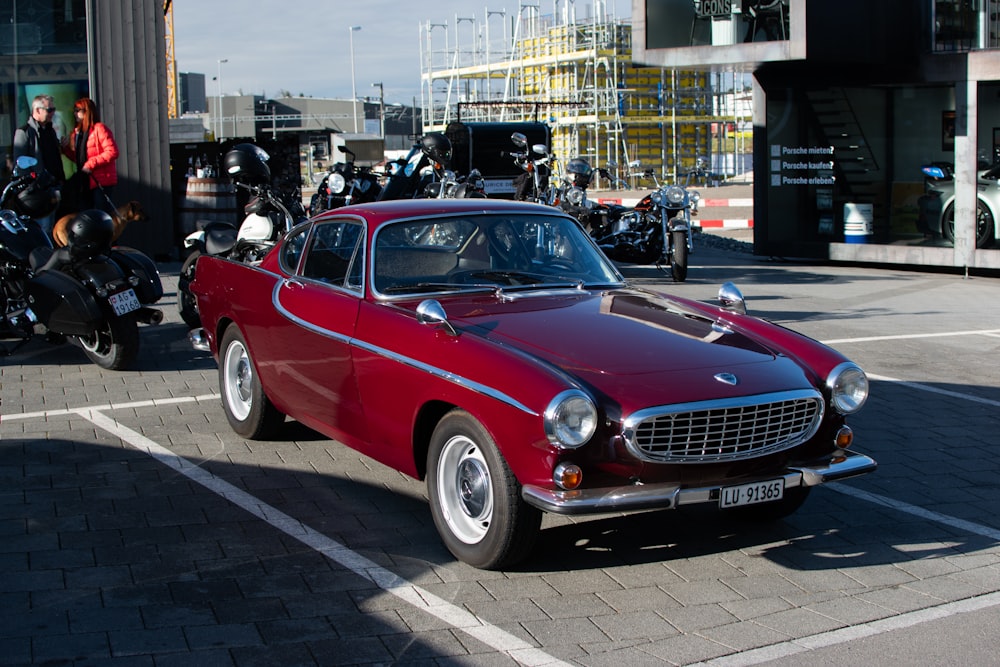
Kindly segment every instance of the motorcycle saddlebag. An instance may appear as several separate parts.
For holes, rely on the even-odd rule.
[[[139,280],[138,285],[134,288],[138,299],[142,304],[151,304],[157,302],[163,295],[162,283],[154,262],[141,251],[125,246],[115,246],[109,256],[112,261],[120,267],[126,276],[136,276]]]
[[[53,332],[68,335],[87,335],[96,330],[104,318],[98,305],[89,291],[79,282],[67,274],[54,270],[47,270],[30,279],[27,284],[27,297],[30,308],[40,322]]]

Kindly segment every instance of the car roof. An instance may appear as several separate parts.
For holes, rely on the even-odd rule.
[[[450,215],[468,213],[482,213],[486,214],[507,213],[565,215],[560,209],[532,203],[508,200],[477,198],[467,199],[412,199],[387,201],[352,205],[330,210],[317,216],[316,221],[347,215],[357,215],[367,220],[370,226],[376,227],[386,222],[404,218],[438,215]]]

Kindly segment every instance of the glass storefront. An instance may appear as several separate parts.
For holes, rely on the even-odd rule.
[[[766,178],[767,223],[758,230],[767,236],[761,240],[772,246],[805,248],[833,243],[862,243],[907,246],[951,247],[954,242],[956,97],[954,86],[848,87],[777,87],[766,92],[767,169],[757,169],[756,178]],[[991,169],[1000,159],[1000,83],[982,83],[979,88],[977,156],[980,172],[977,219],[977,248],[999,248],[997,220],[1000,216],[1000,169]]]
[[[58,111],[53,122],[60,137],[72,128],[72,107],[75,100],[88,94],[86,0],[9,0],[0,4],[0,143],[6,156],[10,156],[14,130],[28,120],[32,99],[40,93],[54,96]],[[6,177],[8,166],[6,159],[1,176]]]

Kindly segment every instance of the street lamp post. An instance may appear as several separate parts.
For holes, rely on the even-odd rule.
[[[218,122],[219,132],[216,139],[220,141],[224,132],[224,127],[221,108],[223,91],[222,84],[222,64],[228,63],[228,59],[220,59],[217,61],[218,65],[218,77],[217,75],[218,91],[217,117]]]
[[[351,69],[352,99],[354,123],[354,131],[356,135],[359,131],[358,126],[357,101],[357,97],[355,77],[355,64],[353,38],[353,32],[360,30],[362,26],[349,26],[350,59]]]
[[[384,104],[384,89],[382,81],[370,84],[374,87],[378,87],[380,91],[379,99],[380,103],[379,108],[380,130],[380,134],[384,141],[385,135],[385,127]]]

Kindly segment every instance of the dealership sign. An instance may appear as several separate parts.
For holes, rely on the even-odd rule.
[[[704,18],[707,17],[714,17],[729,16],[732,12],[733,0],[694,0],[694,7],[696,16]]]

